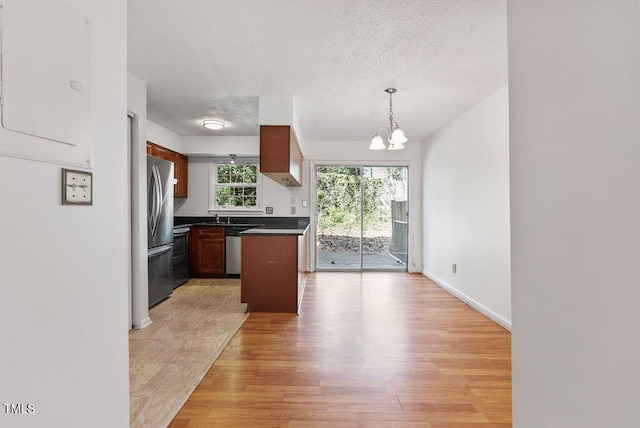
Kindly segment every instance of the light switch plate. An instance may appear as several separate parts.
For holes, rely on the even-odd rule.
[[[92,172],[66,169],[62,169],[62,201],[63,205],[92,205],[92,195],[93,191],[92,180]]]

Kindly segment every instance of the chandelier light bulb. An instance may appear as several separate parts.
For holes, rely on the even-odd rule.
[[[404,145],[401,143],[396,143],[392,141],[391,141],[389,146],[388,149],[389,150],[399,150],[404,149]]]

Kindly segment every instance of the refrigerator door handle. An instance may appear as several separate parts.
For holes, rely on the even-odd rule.
[[[156,206],[156,212],[154,237],[157,234],[162,212],[163,205],[162,194],[162,183],[159,170],[156,166],[154,169],[156,176],[157,191],[156,192],[157,201]]]
[[[151,234],[151,236],[155,236],[155,222],[156,210],[155,205],[157,200],[155,195],[156,191],[156,187],[155,182],[156,178],[154,170],[155,166],[152,166],[151,170],[150,183],[148,192],[148,222]]]
[[[161,197],[159,193],[160,179],[159,173],[157,168],[154,164],[152,167],[151,179],[149,193],[149,206],[148,210],[149,214],[149,225],[151,232],[151,236],[155,237],[157,233],[158,229],[159,218],[161,211]]]

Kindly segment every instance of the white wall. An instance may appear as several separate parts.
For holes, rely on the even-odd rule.
[[[507,328],[511,327],[510,241],[509,217],[509,156],[508,91],[506,87],[501,90],[424,141],[422,154],[423,234],[423,273],[451,292],[477,308]],[[452,264],[457,264],[456,274],[452,270]]]
[[[212,137],[202,136],[182,136],[183,154],[190,156],[206,155],[227,156],[231,154],[235,154],[239,156],[259,156],[259,136],[228,136]]]
[[[0,241],[0,324],[3,328],[0,356],[0,403],[34,404],[34,414],[7,414],[4,407],[0,407],[0,427],[127,427],[129,422],[128,392],[128,305],[129,251],[127,189],[126,84],[126,1],[68,0],[90,19],[93,29],[93,88],[92,92],[94,167],[94,206],[61,206],[61,165],[42,163],[0,156],[0,192],[2,199],[0,222],[3,226],[3,235]]]
[[[147,210],[146,151],[147,130],[150,122],[146,118],[146,99],[147,93],[146,84],[128,72],[127,87],[127,105],[129,114],[134,114],[132,130],[132,137],[130,159],[131,167],[132,219],[131,224],[132,246],[132,264],[131,317],[132,326],[136,328],[144,328],[152,322],[149,317],[148,302]]]
[[[182,137],[170,130],[152,121],[147,120],[146,136],[146,140],[162,146],[171,150],[181,153],[183,152]]]
[[[638,381],[640,377],[640,310],[640,265],[639,260],[640,220],[640,13],[638,0],[586,2],[580,0],[548,1],[509,0],[508,7],[510,95],[513,342],[513,407],[515,427],[636,427],[640,420]]]

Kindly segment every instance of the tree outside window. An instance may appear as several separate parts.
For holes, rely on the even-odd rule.
[[[235,164],[225,163],[214,163],[212,170],[216,172],[212,178],[213,192],[212,198],[213,199],[210,209],[215,210],[228,210],[259,209],[260,204],[259,197],[259,191],[260,183],[257,163],[244,163],[240,162]]]

